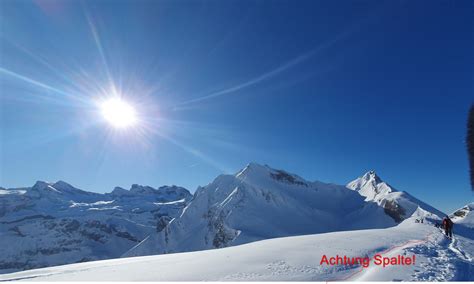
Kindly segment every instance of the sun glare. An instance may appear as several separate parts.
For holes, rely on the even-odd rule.
[[[109,124],[115,128],[124,129],[133,126],[137,123],[137,117],[136,112],[132,105],[123,100],[119,98],[112,98],[103,102],[100,106],[101,111],[102,115]]]

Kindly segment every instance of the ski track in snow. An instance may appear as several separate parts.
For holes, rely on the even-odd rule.
[[[422,246],[421,245],[410,249],[410,251],[419,255],[426,256],[426,261],[420,264],[422,269],[416,270],[411,279],[413,281],[447,281],[472,279],[474,268],[473,260],[469,257],[467,253],[461,251],[458,246],[459,238],[454,236],[452,240],[442,236],[442,240],[438,242],[431,242]],[[445,234],[442,231],[441,234]]]
[[[446,281],[471,279],[474,274],[474,267],[473,258],[467,253],[462,251],[458,246],[458,238],[454,237],[452,240],[444,239],[438,242],[432,237],[443,238],[435,233],[431,233],[422,240],[410,240],[404,243],[390,247],[384,251],[377,253],[385,257],[393,256],[397,252],[401,255],[405,255],[409,252],[421,256],[426,256],[426,261],[419,264],[422,269],[414,269],[414,273],[409,280],[412,281]],[[364,268],[360,265],[355,271],[344,276],[335,278],[329,281],[369,280],[372,273],[376,271],[380,267],[374,267]],[[402,279],[392,279],[395,281]],[[370,259],[372,264],[373,258]]]
[[[437,245],[426,245],[424,246],[417,246],[411,249],[412,252],[421,255],[426,256],[427,261],[421,263],[420,266],[423,269],[417,269],[413,275],[411,276],[411,280],[416,281],[448,281],[454,278],[455,272],[455,268],[453,264],[449,262],[449,261],[452,256],[448,250]]]
[[[294,275],[307,275],[307,278],[310,278],[315,275],[321,275],[324,270],[322,267],[318,266],[302,265],[304,266],[293,266],[284,260],[277,260],[279,261],[274,261],[266,265],[264,273],[258,273],[254,272],[248,273],[242,273],[242,272],[229,275],[226,276],[221,279],[223,281],[252,281],[265,280],[270,279],[275,280],[280,279],[283,275],[287,279],[292,277]]]
[[[458,238],[453,238],[453,240],[449,245],[449,249],[454,252],[460,257],[465,259],[465,260],[469,262],[473,262],[474,260],[472,256],[471,256],[467,253],[462,251],[458,246]]]

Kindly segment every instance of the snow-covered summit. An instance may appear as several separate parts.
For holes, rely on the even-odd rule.
[[[131,195],[130,191],[121,187],[118,186],[114,188],[110,194],[115,196],[130,195]]]
[[[66,182],[61,180],[60,180],[56,182],[51,186],[58,190],[62,192],[77,192],[86,193],[90,193],[77,188]]]
[[[111,193],[107,194],[113,198],[135,198],[144,199],[142,198],[152,199],[158,202],[168,202],[183,199],[187,201],[191,200],[192,195],[187,189],[175,185],[169,186],[162,186],[157,189],[150,186],[146,186],[135,184],[133,184],[129,190],[119,187],[115,187]]]
[[[367,181],[372,180],[377,183],[381,183],[382,181],[381,179],[374,170],[370,170],[362,176],[362,180],[363,179]]]
[[[457,210],[452,214],[450,216],[453,221],[454,222],[458,224],[462,224],[468,227],[474,228],[474,202],[472,202]]]
[[[90,199],[96,197],[100,196],[100,194],[91,192],[84,191],[73,186],[63,181],[58,181],[54,183],[42,181],[38,181],[31,187],[26,189],[23,193],[27,197],[38,199],[61,200],[70,200],[85,201]]]
[[[44,189],[49,187],[50,185],[50,183],[43,181],[36,181],[34,185],[31,188],[31,190],[38,190],[36,191],[44,190]]]
[[[376,204],[367,202],[357,193],[342,186],[326,184],[321,182],[309,182],[296,175],[264,165],[252,163],[234,175],[220,175],[211,183],[197,190],[191,202],[179,217],[174,219],[161,231],[155,234],[124,255],[131,256],[200,250],[231,246],[269,238],[365,228],[382,228],[395,225],[394,221]]]
[[[443,217],[444,213],[417,199],[404,191],[399,191],[384,181],[372,170],[366,173],[360,177],[347,184],[347,188],[348,188],[357,192],[361,195],[365,197],[365,201],[374,202],[383,208],[385,212],[393,218],[396,222],[400,222],[414,214],[419,207],[439,217]]]
[[[145,186],[137,184],[133,184],[130,189],[130,192],[134,193],[143,194],[151,194],[155,193],[156,190],[150,186]]]
[[[171,186],[162,186],[157,189],[156,192],[162,196],[160,197],[164,200],[162,201],[171,200],[179,200],[184,199],[189,202],[192,198],[192,196],[188,190],[182,187],[176,186],[177,185],[173,185]]]
[[[365,197],[367,201],[375,200],[376,201],[381,198],[384,198],[387,194],[397,191],[382,180],[375,172],[376,171],[371,170],[355,180],[349,183],[347,187],[358,192]]]
[[[262,165],[255,163],[249,163],[247,166],[236,174],[235,177],[247,183],[253,183],[257,184],[262,182],[265,180],[269,181],[273,181],[276,183],[284,183],[292,185],[301,186],[308,186],[307,182],[302,178],[294,174],[291,174],[285,171],[281,170],[274,169],[266,165]]]

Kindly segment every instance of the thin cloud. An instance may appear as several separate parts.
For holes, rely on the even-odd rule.
[[[247,81],[232,87],[216,92],[197,98],[182,102],[174,106],[178,107],[200,102],[219,97],[230,94],[257,84],[261,82],[272,78],[284,72],[289,69],[306,61],[317,54],[329,48],[342,39],[348,35],[348,32],[344,32],[332,40],[326,42],[317,47],[290,60],[276,68],[272,70]]]

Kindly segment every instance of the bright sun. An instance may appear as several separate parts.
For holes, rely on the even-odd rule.
[[[116,128],[121,128],[119,129],[127,128],[133,126],[137,123],[137,117],[136,112],[132,105],[123,100],[119,98],[112,98],[103,102],[100,106],[101,112],[103,116],[107,121],[111,125]]]

